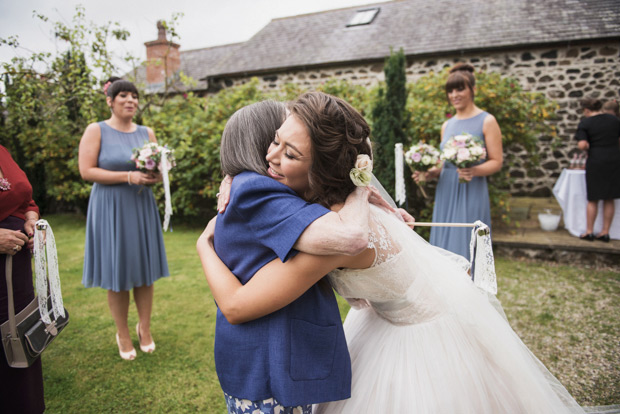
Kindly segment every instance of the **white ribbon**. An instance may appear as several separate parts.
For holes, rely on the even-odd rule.
[[[168,230],[171,215],[173,214],[172,210],[169,178],[168,174],[169,170],[168,155],[171,151],[165,147],[162,151],[161,159],[160,168],[162,174],[165,196],[165,213],[164,217],[163,230],[166,231]]]
[[[403,164],[404,160],[403,147],[403,143],[396,143],[395,146],[395,200],[398,205],[403,205],[406,200],[406,192],[404,179]]]
[[[34,246],[34,253],[36,285],[41,320],[48,325],[52,323],[48,314],[47,304],[48,294],[48,278],[49,280],[49,290],[52,301],[52,308],[55,319],[60,316],[65,317],[64,305],[62,297],[58,265],[57,253],[54,235],[51,227],[47,221],[42,219],[37,221],[35,225]]]
[[[494,295],[497,295],[497,285],[492,246],[489,227],[481,221],[475,221],[471,236],[470,245],[470,269],[472,269],[472,277],[474,284],[483,290]]]

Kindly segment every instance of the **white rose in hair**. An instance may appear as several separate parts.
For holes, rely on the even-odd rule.
[[[371,159],[370,158],[367,154],[359,154],[357,157],[356,163],[355,164],[355,168],[365,171],[372,172],[373,168],[373,164]]]
[[[364,187],[369,185],[371,181],[372,177],[372,172],[373,166],[372,161],[367,154],[359,154],[355,163],[355,167],[350,170],[350,177],[352,181],[356,186],[360,187]]]

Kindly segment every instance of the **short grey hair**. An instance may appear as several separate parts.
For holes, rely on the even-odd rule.
[[[270,144],[273,140],[276,132],[280,127],[286,118],[286,107],[284,103],[271,100],[267,100],[246,106],[236,111],[227,122],[222,137],[220,151],[220,157],[222,172],[226,175],[234,176],[244,171],[252,171],[262,175],[267,175],[268,164],[265,158]]]

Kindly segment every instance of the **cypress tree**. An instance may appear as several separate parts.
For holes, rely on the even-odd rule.
[[[401,48],[397,54],[390,50],[390,55],[386,60],[384,69],[385,77],[385,85],[379,88],[378,95],[372,110],[373,129],[372,134],[374,142],[374,174],[390,194],[394,197],[395,181],[395,169],[394,150],[395,144],[408,142],[406,134],[410,116],[406,108],[406,102],[407,98],[405,69],[406,63],[404,52]]]

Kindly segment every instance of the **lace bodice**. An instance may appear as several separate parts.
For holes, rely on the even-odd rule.
[[[430,279],[426,277],[418,277],[422,268],[416,268],[411,255],[406,252],[384,224],[386,219],[394,222],[395,218],[388,218],[388,214],[378,209],[372,208],[371,215],[369,242],[368,248],[375,249],[375,259],[373,265],[366,269],[339,269],[332,271],[329,275],[330,281],[335,290],[342,296],[346,298],[360,298],[367,299],[376,312],[385,319],[395,324],[408,324],[419,323],[431,320],[439,315],[441,299],[437,296],[433,289],[428,286]],[[397,225],[404,225],[401,223],[391,223],[392,226]]]

